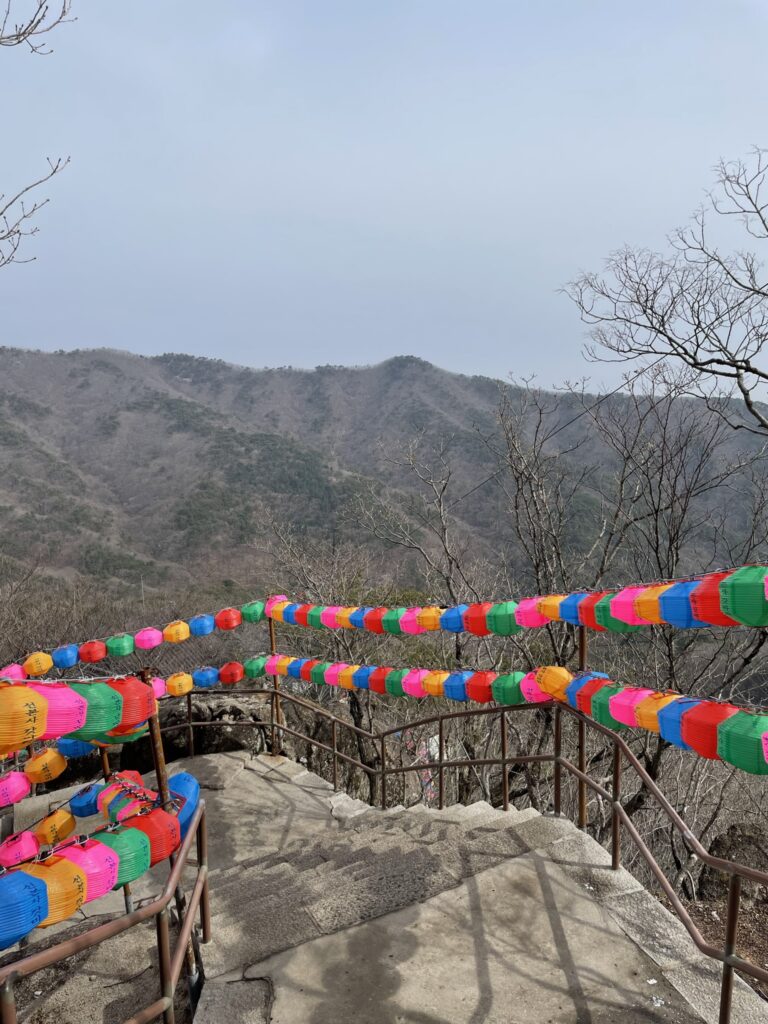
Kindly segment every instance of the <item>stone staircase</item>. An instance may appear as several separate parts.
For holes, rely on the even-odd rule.
[[[381,812],[340,793],[293,761],[238,753],[194,758],[171,765],[172,771],[191,770],[200,780],[208,808],[213,942],[203,949],[206,981],[195,1017],[196,1024],[390,1024],[472,1024],[652,1022],[699,1024],[717,1020],[719,974],[716,966],[700,957],[681,925],[626,871],[612,872],[606,851],[564,819],[543,816],[532,810],[501,812],[482,802],[439,812],[419,806]],[[152,998],[157,979],[142,970],[153,961],[154,929],[140,928],[79,958],[74,970],[43,972],[25,984],[19,1019],[34,1024],[113,1024]],[[734,997],[733,1024],[768,1021],[768,1005],[740,982]],[[150,898],[162,885],[160,874],[137,887],[136,899]]]

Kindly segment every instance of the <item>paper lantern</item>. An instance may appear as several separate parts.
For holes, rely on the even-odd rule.
[[[175,620],[164,627],[162,635],[165,642],[172,643],[180,643],[185,641],[190,638],[191,633],[189,625],[186,621],[180,620]]]
[[[553,595],[548,595],[539,599],[537,606],[538,612],[550,621],[561,621],[560,606],[562,601],[566,599],[568,595],[562,594],[557,594]]]
[[[336,618],[336,623],[338,628],[353,628],[350,619],[351,614],[357,610],[356,607],[341,607],[337,613]]]
[[[573,679],[573,675],[568,669],[558,666],[547,666],[539,668],[536,672],[536,681],[540,689],[545,693],[561,702],[565,702],[567,688]]]
[[[0,807],[4,807],[12,805],[19,802],[27,796],[28,796],[31,790],[31,781],[23,771],[12,771],[0,776]]]
[[[381,694],[386,694],[386,679],[390,672],[393,671],[390,667],[375,667],[369,677],[369,690]]]
[[[611,611],[611,606],[617,594],[609,592],[602,597],[594,606],[594,615],[596,622],[606,630],[617,633],[628,633],[637,631],[640,627],[636,625],[631,625],[615,617]]]
[[[576,694],[577,709],[584,714],[591,715],[592,711],[592,704],[594,697],[600,690],[613,684],[607,677],[595,674],[592,678],[588,679],[584,685],[580,687]]]
[[[85,642],[78,648],[78,656],[79,660],[85,663],[95,663],[100,661],[107,657],[107,649],[105,643],[97,640]]]
[[[721,723],[718,730],[718,756],[724,761],[753,774],[768,775],[768,761],[766,757],[766,748],[768,744],[768,715],[747,712],[742,710]]]
[[[89,740],[119,726],[122,718],[123,701],[122,696],[111,687],[104,683],[69,683],[70,687],[86,700],[86,717],[84,725],[72,734],[76,739]]]
[[[182,840],[185,838],[195,812],[199,803],[200,793],[200,785],[193,775],[187,772],[182,772],[173,776],[169,781],[169,789],[174,798],[174,802],[178,805],[177,816]]]
[[[228,607],[221,610],[216,614],[214,619],[217,629],[225,631],[229,631],[241,625],[242,621],[242,614],[239,608]]]
[[[52,653],[52,659],[55,667],[60,670],[65,670],[72,667],[78,663],[78,647],[74,643],[56,648]]]
[[[313,671],[319,663],[319,661],[311,659],[303,663],[300,673],[301,679],[308,683],[312,682],[312,673]]]
[[[509,636],[521,632],[521,627],[517,623],[515,615],[517,604],[513,601],[507,601],[492,605],[487,614],[486,620],[489,631],[494,635]]]
[[[181,672],[174,673],[167,678],[166,683],[166,689],[169,695],[176,697],[189,693],[194,688],[194,681],[192,675],[188,673]]]
[[[402,633],[410,635],[418,635],[423,633],[427,630],[419,623],[419,613],[423,610],[419,607],[409,607],[405,612],[401,618],[400,622]]]
[[[272,617],[272,612],[275,605],[281,603],[287,603],[288,599],[286,595],[273,595],[268,598],[265,603],[265,615],[268,617]]]
[[[638,724],[636,713],[638,705],[645,699],[655,693],[651,688],[627,687],[609,699],[609,705],[612,716],[618,721],[629,727],[636,728]]]
[[[219,670],[219,678],[222,683],[230,685],[240,682],[245,677],[245,672],[243,664],[237,661],[230,661],[221,666]]]
[[[489,703],[493,698],[493,694],[492,685],[497,675],[495,672],[487,671],[480,671],[471,674],[470,678],[466,681],[466,691],[468,699],[480,703]]]
[[[31,654],[24,660],[23,668],[26,674],[34,677],[43,676],[49,672],[53,666],[53,660],[47,652],[39,651]]]
[[[156,713],[156,701],[152,688],[134,676],[124,677],[107,680],[106,685],[122,696],[123,702],[121,721],[114,730],[110,730],[112,735],[118,735],[144,722],[152,715]]]
[[[519,602],[515,610],[515,618],[518,625],[525,628],[535,628],[547,625],[549,621],[546,616],[542,615],[538,610],[539,597],[525,599]]]
[[[308,659],[304,659],[294,658],[288,666],[287,671],[288,676],[297,680],[301,680],[301,670]]]
[[[447,608],[440,617],[440,628],[445,631],[456,633],[462,632],[464,628],[463,617],[468,607],[465,603],[454,607]]]
[[[575,676],[566,689],[565,694],[565,699],[568,704],[575,709],[578,709],[578,694],[582,688],[586,686],[591,680],[607,680],[608,676],[604,673],[582,672]]]
[[[19,750],[41,736],[47,727],[48,703],[36,691],[25,685],[9,684],[0,684],[0,750],[11,752]]]
[[[140,630],[135,634],[134,639],[135,647],[140,650],[151,650],[161,645],[163,641],[163,634],[161,630],[153,627],[147,627]]]
[[[613,596],[610,603],[610,613],[616,619],[629,625],[636,626],[651,625],[649,621],[644,619],[637,613],[635,605],[637,598],[646,588],[637,587],[626,587]]]
[[[521,690],[521,683],[525,674],[521,672],[516,672],[512,673],[499,675],[492,681],[492,697],[498,704],[513,705],[521,704],[526,702]]]
[[[201,688],[206,689],[214,687],[219,682],[219,672],[215,667],[209,666],[205,666],[196,670],[192,673],[193,681],[195,686]]]
[[[37,926],[44,928],[65,920],[77,912],[84,902],[86,889],[86,880],[83,871],[70,860],[59,856],[52,856],[47,859],[22,865],[17,871],[44,882],[47,891],[48,905],[48,914]]]
[[[155,676],[150,679],[150,685],[156,701],[165,696],[167,692],[166,680],[163,677]]]
[[[470,604],[462,617],[464,629],[476,636],[485,636],[490,634],[488,622],[488,613],[493,606],[491,602]]]
[[[468,700],[466,685],[472,673],[468,671],[456,671],[449,674],[443,684],[443,692],[445,697],[451,700],[464,702]]]
[[[338,687],[349,690],[354,689],[354,673],[361,667],[358,665],[347,665],[338,673]]]
[[[130,634],[126,633],[122,633],[108,638],[105,642],[108,656],[112,657],[117,656],[126,656],[134,653],[135,649],[134,637]]]
[[[259,678],[265,674],[265,667],[268,660],[266,656],[260,656],[247,659],[244,663],[244,667],[247,677],[252,679]]]
[[[402,681],[402,688],[404,693],[415,698],[420,698],[426,696],[426,692],[423,686],[423,681],[428,674],[427,670],[421,669],[411,669],[404,677]]]
[[[0,680],[7,680],[13,682],[23,681],[27,678],[27,674],[23,666],[17,663],[13,663],[0,668]]]
[[[551,696],[540,688],[536,679],[536,672],[532,671],[524,675],[520,683],[521,692],[526,702],[531,703],[542,703],[551,701]]]
[[[579,625],[578,607],[580,602],[584,597],[588,596],[588,592],[579,592],[568,595],[560,602],[559,609],[560,619],[572,625],[577,626]]]
[[[325,610],[323,606],[312,606],[307,614],[307,618],[308,626],[315,629],[323,628],[322,615]]]
[[[405,614],[406,609],[402,607],[396,607],[388,610],[382,618],[382,625],[384,632],[393,635],[402,635],[402,630],[400,624],[400,617]]]
[[[701,756],[711,760],[719,759],[718,750],[718,734],[721,724],[741,709],[731,704],[711,701],[702,701],[683,713],[682,717],[681,732],[683,742]]]
[[[691,608],[696,619],[711,625],[722,626],[733,626],[738,625],[737,621],[724,613],[721,606],[720,583],[732,574],[733,570],[708,574],[701,579],[690,595]]]
[[[282,615],[282,621],[291,625],[296,625],[295,613],[299,606],[297,603],[290,603],[283,608]]]
[[[335,687],[338,686],[338,677],[340,672],[346,665],[342,663],[331,663],[328,667],[324,675],[324,681],[326,685]]]
[[[318,662],[311,671],[311,681],[314,685],[321,686],[325,685],[325,671],[332,666],[327,662]]]
[[[60,808],[45,817],[33,827],[33,831],[40,845],[52,845],[63,841],[76,831],[76,823],[72,813],[64,808]]]
[[[435,606],[429,606],[420,608],[417,616],[418,624],[426,631],[439,631],[441,628],[440,621],[445,609]]]
[[[661,616],[660,601],[661,595],[673,586],[672,582],[644,587],[635,599],[635,610],[638,616],[653,624],[661,624],[663,620]]]
[[[341,608],[341,606],[327,606],[321,611],[320,620],[323,626],[330,629],[334,629],[338,628],[338,625],[336,617],[337,613]]]
[[[43,921],[48,915],[48,892],[44,881],[21,870],[0,874],[0,949],[5,949],[16,944]]]
[[[620,693],[625,689],[622,685],[611,683],[596,692],[592,699],[591,716],[596,722],[614,731],[620,731],[627,727],[625,723],[619,720],[613,715],[611,707],[611,698]]]
[[[67,764],[66,760],[55,748],[46,748],[27,760],[24,766],[24,772],[32,783],[43,784],[55,780],[65,771]]]
[[[695,618],[691,602],[692,592],[699,586],[699,581],[687,581],[675,584],[661,594],[659,601],[660,612],[663,622],[681,628],[707,627],[708,623]]]
[[[768,602],[765,591],[765,582],[768,575],[768,569],[764,566],[748,566],[738,569],[724,578],[719,585],[722,612],[742,624],[754,627],[763,627],[768,625]]]
[[[596,631],[604,631],[605,627],[600,624],[596,618],[595,611],[596,605],[610,592],[606,591],[597,591],[589,594],[579,602],[578,608],[579,624]]]
[[[396,696],[405,696],[404,691],[402,686],[402,682],[408,672],[407,668],[398,670],[393,670],[388,673],[385,679],[385,687],[388,694]]]
[[[145,815],[140,815],[131,819],[125,826],[144,832],[150,843],[150,865],[152,866],[168,858],[178,847],[180,843],[180,827],[177,818],[161,808],[156,808]]]
[[[365,616],[374,609],[369,606],[363,606],[355,609],[349,616],[349,621],[351,626],[356,629],[365,629]]]
[[[47,702],[48,709],[45,729],[40,738],[44,740],[59,738],[80,729],[85,725],[88,705],[86,700],[72,687],[64,683],[30,683],[29,687]]]
[[[306,628],[309,625],[308,616],[312,606],[308,604],[301,604],[296,606],[296,609],[294,615],[295,624]]]
[[[375,633],[380,634],[384,634],[384,628],[382,622],[384,616],[388,609],[381,607],[375,607],[364,616],[364,626],[366,630]]]
[[[638,702],[635,708],[635,714],[637,726],[656,733],[660,733],[659,714],[664,707],[673,702],[681,699],[681,695],[676,693],[653,691],[642,700]]]
[[[77,817],[89,817],[98,813],[98,797],[100,793],[105,787],[103,783],[92,783],[81,789],[70,798],[69,805],[72,814]]]
[[[265,604],[261,601],[253,601],[243,605],[240,609],[243,621],[250,623],[257,623],[263,620],[265,613]]]
[[[373,667],[361,666],[354,672],[353,681],[355,688],[368,690],[369,686],[369,678],[373,670]]]
[[[444,671],[432,671],[427,673],[422,682],[423,688],[426,694],[435,697],[444,697],[444,684],[451,673]]]
[[[214,617],[208,614],[202,614],[192,617],[189,621],[190,635],[198,637],[205,636],[213,633],[216,627]]]
[[[118,869],[116,882],[114,888],[118,888],[139,878],[149,870],[150,864],[150,844],[148,836],[139,830],[122,826],[105,831],[99,832],[99,841],[113,850],[118,857]]]
[[[32,831],[22,831],[12,835],[0,845],[0,866],[7,868],[15,866],[24,861],[31,860],[38,855],[40,848],[40,842]]]
[[[117,880],[119,861],[113,850],[96,839],[86,839],[81,842],[74,842],[58,848],[56,854],[66,858],[80,868],[85,877],[86,888],[84,902],[90,902],[103,896],[113,888]]]
[[[56,745],[57,749],[63,756],[69,760],[82,758],[91,756],[95,751],[93,745],[85,741],[68,738],[60,738]]]

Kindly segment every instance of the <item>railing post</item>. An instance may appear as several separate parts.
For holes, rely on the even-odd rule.
[[[587,786],[583,779],[578,779],[578,823],[580,829],[587,830],[587,815],[588,801]],[[578,664],[579,672],[584,672],[587,666],[588,644],[587,630],[585,626],[578,626]],[[585,722],[580,719],[578,723],[578,767],[581,772],[586,773],[586,729]]]
[[[502,769],[502,788],[503,810],[509,811],[509,784],[507,760],[508,752],[507,720],[505,711],[501,710],[501,747]]]
[[[187,752],[188,756],[194,756],[195,754],[194,735],[192,723],[192,697],[191,693],[186,693],[187,724]]]
[[[271,713],[270,717],[271,723],[271,747],[270,752],[272,756],[276,756],[276,732],[275,713],[276,691],[273,689],[270,694],[270,703]]]
[[[735,874],[730,877],[728,896],[725,943],[725,950],[726,957],[731,957],[735,952],[740,906],[741,884],[741,876]],[[722,971],[721,994],[719,1017],[719,1024],[730,1024],[734,973],[734,969],[729,963],[725,962]]]
[[[338,788],[338,769],[337,746],[337,723],[334,718],[332,721],[332,736],[333,758],[333,788],[336,792]]]
[[[387,810],[387,782],[386,759],[386,740],[384,735],[381,738],[381,798],[382,810]]]
[[[174,996],[171,972],[171,961],[168,916],[167,908],[163,908],[157,916],[157,933],[159,968],[162,998],[168,1001],[169,1005],[163,1012],[163,1018],[164,1024],[175,1024]]]
[[[556,816],[560,816],[561,812],[562,796],[562,766],[561,762],[562,752],[562,724],[560,707],[557,704],[554,709],[554,812]]]
[[[441,715],[438,722],[438,739],[439,743],[438,766],[438,804],[439,810],[444,810],[444,768],[443,764],[444,758],[444,721]]]
[[[279,695],[279,676],[276,674],[272,676],[273,689],[275,693],[272,704],[272,754],[274,755],[280,752],[276,748],[276,721],[279,725],[281,714]],[[276,641],[274,620],[269,618],[268,623],[270,646],[270,650],[273,657],[276,653]]]
[[[4,1024],[17,1024],[17,1016],[13,977],[11,975],[2,985],[0,989],[0,1021]]]
[[[612,793],[613,797],[612,816],[612,870],[618,870],[621,865],[621,825],[618,810],[616,805],[620,803],[621,795],[621,772],[622,768],[621,753],[618,743],[614,741],[613,766],[613,782]]]
[[[207,824],[205,812],[204,810],[197,829],[197,847],[198,869],[202,868],[206,869],[206,876],[201,895],[200,906],[200,912],[202,932],[202,943],[207,944],[211,938],[211,918],[207,869],[208,861],[208,847]]]

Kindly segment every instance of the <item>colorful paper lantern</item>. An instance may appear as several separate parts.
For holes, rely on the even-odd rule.
[[[309,627],[316,629],[323,628],[322,615],[324,611],[324,607],[315,605],[310,608],[307,614],[307,620]]]
[[[627,687],[609,699],[610,714],[618,721],[631,728],[636,728],[638,724],[636,714],[637,706],[644,700],[655,692],[650,688]]]
[[[87,701],[72,687],[64,683],[31,683],[28,687],[45,700],[48,707],[45,729],[40,738],[44,740],[59,738],[80,729],[85,725],[87,714]]]
[[[65,771],[67,764],[66,760],[55,748],[46,748],[28,759],[24,765],[24,772],[32,783],[41,784],[53,781]]]
[[[200,785],[194,776],[187,772],[181,772],[173,776],[169,781],[169,789],[174,798],[174,802],[178,805],[177,816],[182,841],[186,836],[200,798]]]
[[[325,672],[324,677],[324,681],[326,685],[336,687],[338,686],[338,676],[342,669],[347,666],[341,663],[331,663]]]
[[[641,587],[626,587],[613,596],[610,603],[610,611],[613,618],[632,626],[642,626],[651,624],[649,620],[644,620],[636,611],[636,599],[646,588]]]
[[[98,813],[98,797],[100,793],[105,787],[103,783],[91,783],[80,790],[71,797],[69,803],[70,809],[72,814],[77,817],[89,817]]]
[[[355,688],[367,690],[369,687],[369,678],[373,670],[371,667],[364,666],[360,666],[355,672],[353,676],[353,681]]]
[[[566,689],[565,694],[565,699],[570,706],[578,710],[578,694],[591,680],[607,680],[608,676],[604,673],[586,672],[582,672],[573,678]]]
[[[95,751],[93,745],[85,741],[65,737],[58,740],[56,745],[58,750],[67,760],[80,759],[91,756]]]
[[[387,692],[386,687],[386,678],[393,669],[389,667],[376,667],[369,677],[369,690],[383,695]]]
[[[549,595],[539,598],[537,609],[548,621],[561,621],[560,606],[562,601],[566,599],[568,595],[562,594],[556,594],[554,595]]]
[[[49,672],[53,666],[53,661],[51,657],[47,652],[38,651],[29,655],[24,661],[23,666],[25,673],[29,676],[36,677],[43,676]]]
[[[692,749],[702,757],[714,760],[719,759],[718,750],[718,734],[721,724],[741,710],[732,704],[709,701],[702,701],[693,707],[686,710],[682,716],[681,732],[683,741]]]
[[[135,645],[134,638],[131,634],[123,633],[111,637],[106,640],[106,644],[107,652],[110,657],[119,656],[126,656],[135,652]]]
[[[419,669],[412,669],[407,672],[402,681],[402,688],[404,693],[415,698],[420,698],[427,695],[423,685],[423,681],[428,674],[427,670]]]
[[[78,656],[79,660],[85,663],[95,663],[100,661],[107,657],[107,649],[104,642],[97,640],[92,640],[81,645],[78,649]]]
[[[48,891],[44,880],[35,877],[22,870],[5,872],[0,877],[0,949],[5,949],[16,944],[48,917]]]
[[[768,569],[764,566],[748,566],[738,569],[723,579],[719,585],[722,612],[742,624],[754,627],[768,626],[768,602],[765,591],[765,582],[768,575]]]
[[[443,693],[445,697],[451,700],[465,702],[468,700],[466,685],[472,673],[468,671],[456,671],[449,674],[443,684]]]
[[[464,628],[463,617],[467,610],[468,605],[462,604],[454,607],[447,608],[440,617],[440,626],[442,630],[455,633],[462,632]]]
[[[385,679],[385,687],[388,694],[395,696],[405,696],[402,684],[403,680],[408,673],[408,669],[390,670]]]
[[[542,691],[552,697],[562,702],[566,701],[566,689],[573,679],[573,675],[568,669],[558,666],[546,666],[538,669],[535,675],[537,684]]]
[[[521,690],[521,683],[525,674],[521,672],[514,672],[512,673],[499,675],[492,681],[492,692],[493,698],[497,703],[507,705],[516,705],[526,702]]]
[[[239,608],[228,607],[221,610],[215,615],[214,619],[217,629],[224,631],[229,631],[241,625],[242,621],[242,614]]]
[[[486,620],[489,631],[493,634],[503,636],[512,636],[522,631],[516,620],[516,614],[517,603],[513,601],[506,601],[492,605],[487,614]]]
[[[86,880],[83,871],[71,861],[63,857],[52,856],[47,859],[22,865],[17,871],[44,882],[47,891],[48,915],[38,923],[38,927],[45,928],[67,919],[77,912],[84,902],[86,889]]]
[[[470,604],[467,608],[462,617],[464,630],[465,630],[477,636],[486,636],[490,634],[488,622],[488,614],[493,605],[489,602]]]
[[[368,612],[364,618],[364,626],[367,631],[379,634],[384,634],[383,618],[388,609],[381,607],[375,607]]]
[[[40,845],[52,845],[63,841],[76,831],[76,823],[72,813],[64,808],[59,808],[45,817],[33,827],[33,831]]]
[[[314,685],[319,686],[325,685],[325,671],[330,668],[331,664],[327,662],[319,662],[311,669],[311,681]]]
[[[175,620],[164,627],[162,635],[164,641],[170,643],[181,643],[190,638],[191,632],[188,622],[181,620]]]
[[[57,848],[56,854],[66,858],[79,867],[85,877],[86,888],[84,902],[90,902],[103,896],[113,888],[117,880],[119,861],[113,850],[96,839],[85,839],[81,841],[73,842]]]
[[[540,688],[536,678],[536,672],[532,671],[525,674],[520,683],[521,692],[526,702],[531,703],[543,703],[551,701],[551,696]]]
[[[607,591],[597,591],[589,594],[580,601],[578,607],[579,624],[595,631],[604,631],[605,627],[600,624],[596,617],[595,609],[597,605],[609,592]]]
[[[292,678],[297,680],[301,680],[301,670],[308,659],[304,659],[294,658],[288,666],[287,671],[287,675]]]
[[[221,666],[219,670],[219,676],[220,680],[223,684],[232,685],[242,681],[245,675],[245,670],[243,664],[237,661],[230,661]]]
[[[579,688],[576,694],[577,709],[584,714],[589,716],[592,712],[592,705],[594,697],[600,690],[613,684],[607,677],[595,674],[584,683],[584,685]]]
[[[288,600],[287,595],[275,595],[268,597],[265,603],[265,615],[268,617],[272,617],[272,612],[275,605],[279,603],[287,602]]]
[[[662,624],[663,620],[661,615],[660,600],[663,593],[672,587],[672,582],[644,587],[635,600],[635,610],[638,616],[652,624]]]
[[[696,619],[692,608],[691,599],[692,592],[698,587],[700,581],[686,581],[675,584],[661,594],[659,601],[660,615],[665,623],[680,628],[706,627],[708,623]]]
[[[311,658],[310,660],[305,661],[300,670],[300,676],[303,681],[308,683],[312,682],[312,672],[320,662]]]
[[[166,680],[163,677],[155,676],[150,679],[150,685],[156,701],[165,696],[167,692]]]
[[[0,866],[7,868],[15,866],[25,861],[33,859],[38,855],[40,848],[40,842],[32,831],[22,831],[12,835],[0,845]],[[0,906],[0,914],[3,910]]]
[[[194,681],[192,675],[188,673],[181,672],[174,673],[167,678],[166,683],[166,689],[168,694],[175,697],[181,696],[190,692],[194,686]]]
[[[411,607],[406,609],[400,620],[401,629],[404,634],[413,635],[418,635],[423,633],[427,630],[419,623],[419,613],[423,610],[419,607]]]
[[[611,683],[603,687],[593,695],[591,707],[591,718],[600,724],[614,731],[619,731],[626,728],[626,724],[613,716],[611,705],[611,698],[623,691],[625,687],[615,683]]]
[[[0,777],[0,807],[4,807],[12,805],[19,802],[30,794],[32,783],[25,773],[21,771],[10,771]]]
[[[578,627],[580,623],[578,612],[579,605],[582,599],[588,596],[588,592],[579,592],[568,595],[560,602],[559,611],[561,620]]]
[[[615,617],[611,611],[611,605],[617,594],[609,592],[602,597],[594,606],[594,617],[598,624],[608,631],[618,633],[628,633],[637,631],[640,627],[636,625],[631,625]]]
[[[108,846],[114,851],[118,858],[118,869],[116,882],[114,888],[118,888],[139,878],[150,869],[150,844],[148,836],[139,830],[122,826],[99,833],[99,841]]]
[[[7,680],[13,682],[17,682],[26,680],[27,674],[23,666],[17,663],[12,663],[0,668],[0,680]]]
[[[44,734],[47,724],[48,704],[36,691],[25,685],[7,684],[0,684],[0,752],[11,752],[19,750]]]
[[[487,671],[479,671],[471,674],[466,683],[466,691],[468,699],[480,703],[489,703],[493,698],[493,694],[492,685],[497,675],[495,672]]]
[[[135,647],[140,650],[151,650],[161,645],[163,641],[163,634],[161,630],[153,627],[147,627],[140,630],[135,634],[134,639]]]
[[[146,721],[157,710],[156,701],[152,688],[133,675],[107,680],[106,684],[123,698],[121,721],[114,730],[110,730],[112,735],[119,735]]]
[[[356,629],[365,629],[365,616],[374,609],[369,606],[363,606],[357,608],[350,614],[349,618],[350,626]]]
[[[343,689],[351,690],[354,689],[354,674],[361,666],[355,664],[346,666],[338,673],[338,686]]]
[[[52,653],[52,659],[55,667],[60,670],[65,670],[72,667],[78,663],[78,647],[74,644],[69,644],[56,648]]]
[[[205,636],[213,633],[216,627],[214,617],[208,614],[203,614],[192,617],[189,621],[190,635],[198,637]]]
[[[75,739],[89,740],[119,726],[122,718],[123,701],[122,696],[111,687],[104,683],[69,683],[70,687],[86,700],[86,717],[84,725],[72,734]]]
[[[244,663],[245,673],[249,679],[261,678],[265,673],[265,667],[268,659],[266,655],[247,659]]]
[[[535,597],[522,600],[517,604],[515,611],[515,618],[518,625],[525,628],[537,628],[547,625],[549,621],[546,616],[542,615],[538,608],[539,597]]]
[[[653,691],[635,706],[635,715],[638,727],[657,733],[660,733],[659,713],[669,704],[681,699],[681,695],[676,693]]]
[[[718,744],[717,751],[720,759],[750,773],[763,775],[768,774],[768,760],[766,756],[768,745],[768,715],[752,713],[742,710],[721,723],[718,730]]]
[[[417,616],[417,620],[420,627],[426,631],[439,631],[441,628],[441,618],[445,609],[435,606],[428,606],[420,609]]]
[[[209,666],[205,666],[195,670],[192,674],[193,680],[195,687],[206,689],[214,687],[219,682],[219,672],[215,667]]]
[[[393,635],[402,635],[402,630],[400,624],[400,617],[406,613],[406,609],[402,607],[397,607],[388,610],[382,618],[382,625],[384,632]]]
[[[444,671],[432,671],[427,673],[422,682],[423,688],[426,694],[435,697],[444,697],[444,684],[451,673]]]
[[[322,611],[320,617],[322,625],[329,629],[339,629],[336,616],[339,610],[341,610],[341,606],[331,605],[333,606],[326,606]]]
[[[336,613],[336,628],[352,628],[350,617],[357,608],[350,606],[341,606]],[[290,618],[285,620],[290,622]]]
[[[265,604],[261,601],[253,601],[243,605],[240,609],[243,621],[250,623],[257,623],[263,620],[265,613]],[[306,622],[301,624],[306,626]]]
[[[737,621],[724,613],[721,606],[720,583],[732,574],[732,570],[708,574],[700,580],[697,587],[693,589],[690,595],[691,608],[696,619],[717,626],[734,626],[739,624]]]
[[[297,603],[290,603],[283,608],[282,621],[290,625],[296,625],[295,613],[299,606]]]
[[[150,865],[152,866],[168,858],[178,847],[180,843],[180,827],[177,818],[161,808],[155,808],[147,814],[133,817],[125,826],[146,833],[150,843]]]

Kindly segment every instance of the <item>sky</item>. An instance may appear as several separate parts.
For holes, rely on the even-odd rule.
[[[616,368],[588,364],[581,353],[587,332],[561,287],[581,270],[599,268],[610,251],[626,244],[659,248],[702,200],[718,158],[745,156],[753,144],[766,144],[768,0],[646,0],[642,5],[594,0],[222,0],[214,3],[72,0],[77,20],[51,35],[52,55],[37,58],[19,48],[0,50],[3,140],[0,146],[0,192],[9,193],[38,175],[47,157],[70,156],[70,167],[46,187],[47,204],[24,253],[35,261],[0,269],[0,344],[46,349],[112,347],[144,354],[185,352],[257,367],[372,364],[401,353],[419,356],[451,370],[495,376],[535,376],[545,387],[588,375],[593,384],[615,380]]]

